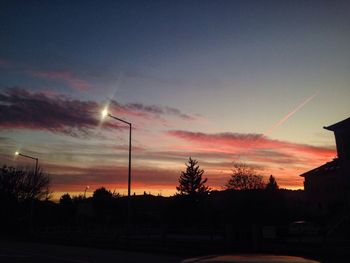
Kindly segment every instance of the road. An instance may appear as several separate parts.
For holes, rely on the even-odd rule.
[[[6,241],[0,240],[0,263],[6,263],[39,262],[62,263],[79,263],[106,262],[111,263],[115,262],[126,263],[138,263],[142,262],[157,263],[176,263],[181,262],[182,258],[174,256],[158,254],[153,254],[134,252],[122,251],[106,249],[101,249],[81,247],[54,245],[20,242]]]

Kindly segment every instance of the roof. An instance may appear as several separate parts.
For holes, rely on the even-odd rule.
[[[329,162],[309,171],[304,173],[300,175],[301,177],[310,176],[315,176],[332,172],[337,171],[340,169],[339,159],[337,158],[336,157],[333,161]]]
[[[323,128],[331,131],[335,131],[341,129],[350,129],[350,117],[346,119],[329,126],[326,126]]]

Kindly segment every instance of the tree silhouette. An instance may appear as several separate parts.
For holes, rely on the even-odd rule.
[[[47,199],[50,193],[49,189],[50,181],[49,175],[45,173],[39,168],[37,172],[32,170],[3,166],[0,170],[0,191],[1,195],[7,198],[13,198],[19,201],[38,199]]]
[[[65,193],[67,194],[64,194],[60,197],[59,204],[65,206],[70,205],[74,202],[73,201],[70,195],[68,194],[70,193]]]
[[[186,163],[186,171],[182,171],[179,180],[179,186],[175,188],[180,192],[181,195],[188,195],[192,196],[196,194],[205,193],[209,192],[209,188],[204,184],[207,182],[207,178],[203,179],[202,180],[202,176],[204,172],[204,170],[200,169],[197,161],[189,157],[188,163]]]
[[[105,188],[103,187],[96,189],[93,193],[92,199],[95,201],[108,201],[112,199],[113,197],[113,193]]]
[[[233,164],[234,168],[232,170],[232,174],[226,185],[225,185],[227,189],[238,190],[242,190],[263,189],[265,186],[262,176],[257,174],[254,168],[247,165],[243,163],[235,163]]]
[[[267,184],[265,189],[268,190],[275,190],[279,189],[279,187],[275,179],[272,175],[270,175],[269,180],[269,182]]]

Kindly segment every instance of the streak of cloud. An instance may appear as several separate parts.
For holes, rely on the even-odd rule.
[[[308,103],[312,100],[318,95],[318,91],[317,90],[314,94],[307,98],[300,104],[294,109],[281,119],[271,127],[267,130],[264,133],[265,136],[269,135],[277,128],[283,124],[291,117],[300,110]]]

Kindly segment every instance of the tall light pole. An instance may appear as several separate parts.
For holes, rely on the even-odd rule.
[[[107,116],[112,118],[116,120],[124,123],[128,125],[129,127],[129,156],[128,175],[128,216],[127,214],[128,220],[128,227],[130,226],[131,220],[131,207],[130,209],[131,203],[130,205],[131,199],[131,147],[132,129],[132,125],[131,123],[124,120],[116,117],[108,113],[107,109],[104,109],[102,112],[102,117],[104,118]]]
[[[38,158],[23,154],[17,151],[15,153],[16,156],[20,156],[34,160],[35,160],[36,165],[35,166],[35,176],[37,176],[38,170]],[[30,226],[32,233],[33,231],[33,213],[34,207],[33,209],[34,203],[33,204],[34,195],[32,199],[31,198],[30,215]]]
[[[16,156],[21,156],[27,158],[32,159],[36,161],[35,171],[35,175],[37,175],[38,169],[38,158],[23,154],[17,151],[15,153]]]

